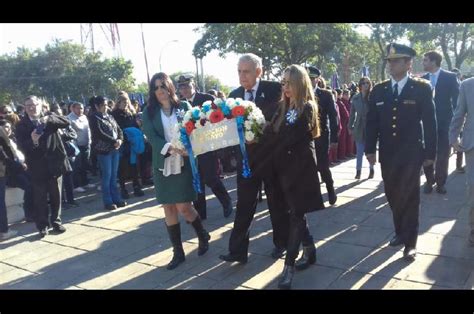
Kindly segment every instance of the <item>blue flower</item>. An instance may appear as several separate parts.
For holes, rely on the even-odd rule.
[[[194,120],[196,120],[200,119],[200,112],[199,108],[195,108],[194,110],[193,108],[192,116]]]
[[[211,110],[211,104],[203,104],[202,109],[203,112],[206,113]]]
[[[292,109],[288,111],[286,115],[286,119],[289,124],[294,124],[296,122],[297,116],[297,111],[294,109]]]
[[[230,109],[227,105],[223,104],[222,107],[223,114],[226,116],[230,114],[231,113]]]

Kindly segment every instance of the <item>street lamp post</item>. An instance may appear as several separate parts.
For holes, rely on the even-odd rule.
[[[162,64],[161,60],[162,56],[162,53],[164,49],[167,46],[171,43],[176,42],[178,42],[178,40],[172,40],[168,42],[162,47],[162,48],[160,52],[159,59],[159,68],[161,73],[162,71]]]

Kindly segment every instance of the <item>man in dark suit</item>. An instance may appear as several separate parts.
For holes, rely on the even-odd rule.
[[[207,209],[206,200],[205,185],[209,186],[223,207],[224,218],[230,217],[233,209],[231,199],[218,174],[218,165],[216,152],[212,151],[198,156],[197,158],[199,175],[201,180],[201,189],[202,193],[199,193],[197,200],[193,202],[195,208],[203,220],[207,218]],[[198,106],[200,107],[205,101],[213,101],[214,99],[213,95],[197,92],[196,89],[194,79],[192,75],[181,75],[178,79],[178,89],[182,99],[188,101],[193,107]]]
[[[433,164],[436,153],[437,134],[436,129],[436,120],[432,92],[427,80],[409,77],[408,72],[412,65],[412,58],[417,54],[412,48],[398,44],[388,44],[387,49],[387,58],[391,79],[376,85],[369,96],[369,110],[367,116],[367,135],[365,153],[370,164],[374,164],[376,160],[375,156],[377,140],[379,141],[379,156],[386,197],[392,210],[395,229],[395,236],[390,242],[390,246],[405,245],[404,258],[412,261],[415,257],[419,223],[420,191],[420,170],[422,165],[428,166]]]
[[[272,154],[259,154],[261,147],[258,143],[247,143],[246,147],[252,175],[249,179],[242,176],[242,159],[241,154],[237,154],[237,193],[238,197],[236,215],[229,242],[229,254],[220,256],[224,261],[246,263],[247,259],[249,242],[249,229],[255,213],[257,204],[257,195],[263,179],[273,230],[273,240],[275,247],[272,253],[273,258],[282,257],[286,249],[288,239],[289,221],[288,209],[281,193],[275,193],[276,188],[271,169],[271,159],[261,157]],[[281,87],[280,83],[262,80],[262,63],[260,58],[252,53],[241,55],[238,65],[238,73],[241,86],[230,93],[229,98],[240,98],[254,102],[262,111],[266,121],[270,121],[277,110],[281,96]]]
[[[456,106],[459,93],[459,83],[455,73],[446,71],[440,68],[442,59],[442,55],[435,51],[431,51],[424,54],[423,63],[424,70],[429,73],[422,77],[430,81],[434,96],[434,101],[436,109],[436,115],[438,130],[438,138],[436,159],[434,165],[424,167],[424,172],[427,180],[424,186],[424,193],[431,193],[433,189],[432,186],[436,183],[436,191],[441,194],[445,194],[446,190],[445,185],[448,174],[448,167],[450,151],[448,136],[450,123],[453,116],[453,111]]]
[[[338,144],[338,128],[337,115],[334,98],[331,92],[327,90],[318,87],[319,78],[321,74],[320,70],[313,66],[309,66],[307,69],[317,100],[320,115],[321,136],[315,140],[315,144],[317,160],[318,171],[321,175],[322,180],[325,182],[328,193],[328,198],[331,205],[335,204],[337,197],[334,188],[334,184],[329,166],[329,146],[337,148]]]

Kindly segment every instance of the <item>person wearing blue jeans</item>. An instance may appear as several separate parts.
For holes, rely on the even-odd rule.
[[[90,99],[91,110],[89,118],[90,118],[89,124],[91,129],[92,139],[92,146],[97,156],[101,171],[102,177],[101,181],[102,185],[103,201],[106,210],[113,210],[119,207],[123,207],[128,204],[122,200],[117,188],[117,175],[119,160],[119,149],[123,141],[123,133],[112,115],[106,113],[107,106],[104,97],[100,96],[95,96]]]
[[[101,180],[103,201],[106,208],[114,204],[117,205],[123,203],[121,196],[117,187],[117,176],[119,161],[119,150],[115,150],[107,154],[97,154],[97,156],[102,176]]]
[[[356,174],[355,179],[360,179],[366,138],[366,118],[368,110],[368,97],[372,88],[372,84],[369,78],[364,76],[359,81],[359,93],[353,96],[351,103],[352,103],[348,126],[349,134],[352,135],[356,144],[357,155],[356,160]],[[373,178],[374,174],[374,170],[373,165],[370,165],[370,170],[369,179]]]

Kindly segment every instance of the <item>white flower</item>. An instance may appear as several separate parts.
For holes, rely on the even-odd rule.
[[[199,129],[203,127],[200,122],[201,121],[197,121],[195,124],[196,129]]]
[[[203,112],[201,112],[200,115],[200,119],[206,119],[206,114]]]
[[[230,98],[226,99],[225,103],[226,103],[228,107],[232,109],[233,108],[236,106],[235,101],[233,98]]]
[[[221,99],[219,98],[218,98],[214,100],[215,105],[219,106],[225,102]]]
[[[250,141],[249,142],[254,140],[255,138],[255,134],[251,131],[246,131],[245,133],[245,137],[246,141]]]
[[[246,129],[250,129],[252,124],[250,121],[246,120],[244,123],[244,125]]]

